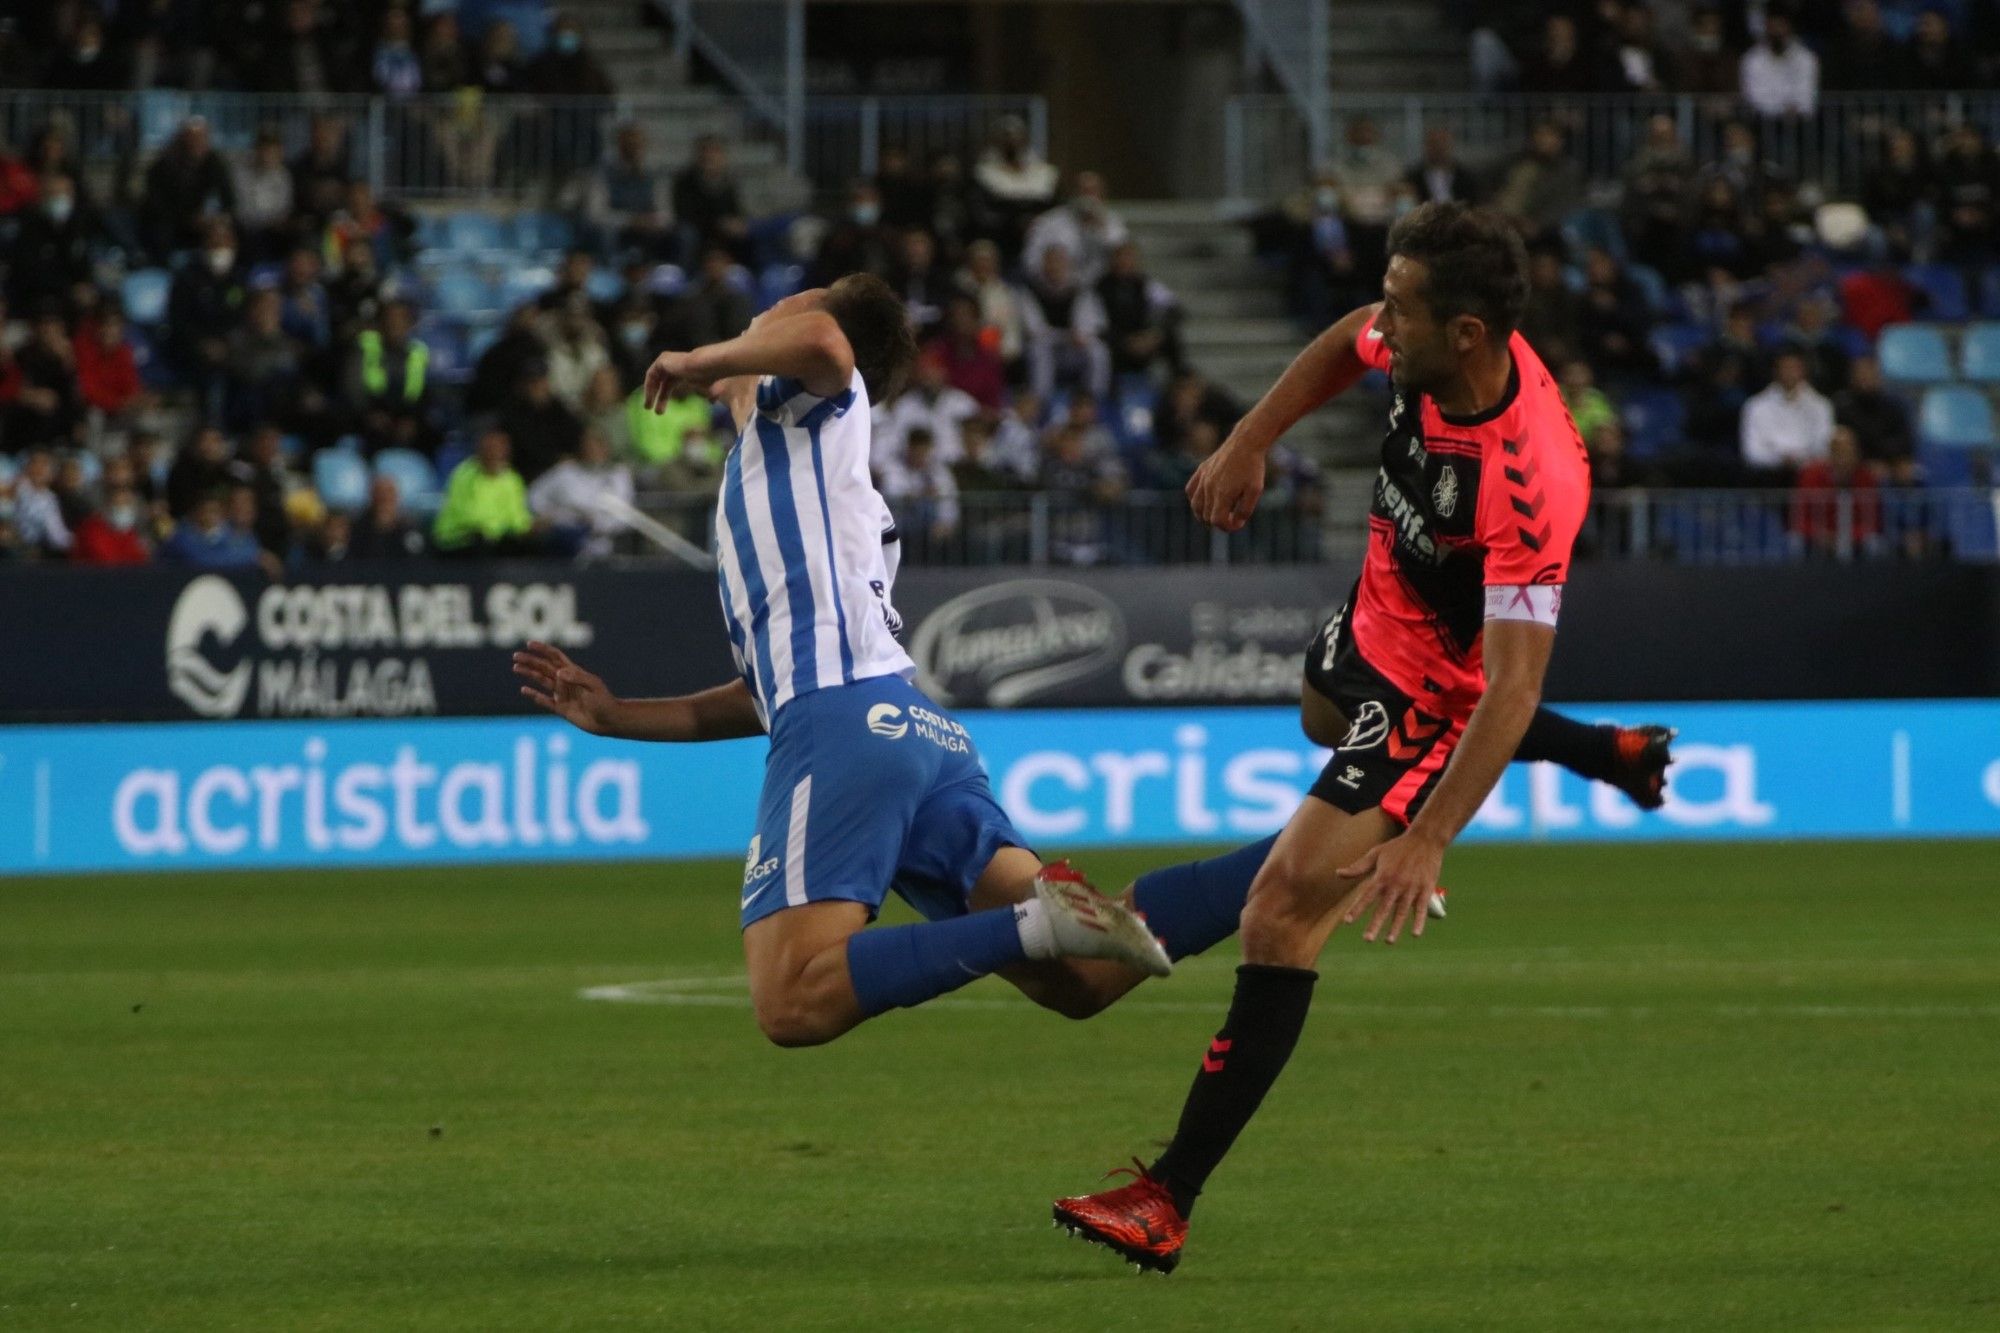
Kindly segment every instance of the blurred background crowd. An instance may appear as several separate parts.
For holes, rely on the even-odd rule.
[[[1031,541],[1026,511],[992,497],[1043,496],[1038,541],[1069,562],[1160,560],[1204,547],[1173,497],[1244,411],[1188,354],[1188,303],[1155,274],[1101,174],[1043,160],[1021,121],[1000,121],[984,139],[915,153],[890,143],[869,175],[821,187],[819,207],[763,214],[747,206],[728,139],[697,137],[685,161],[661,162],[574,19],[537,2],[497,11],[399,0],[57,1],[0,23],[4,85],[106,96],[162,87],[459,99],[390,128],[398,163],[363,140],[384,128],[336,108],[229,137],[195,114],[158,131],[56,101],[13,106],[0,170],[0,558],[266,567],[426,553],[599,559],[649,542],[702,542],[730,431],[698,396],[646,413],[638,384],[655,354],[735,336],[771,301],[858,270],[880,273],[907,297],[923,350],[909,386],[874,408],[876,479],[901,514],[912,558],[1010,559]],[[1282,280],[1303,332],[1374,296],[1394,219],[1427,198],[1487,201],[1519,220],[1533,258],[1526,334],[1561,381],[1603,487],[1798,487],[1787,525],[1807,545],[1825,538],[1820,496],[1979,479],[1980,454],[1934,444],[1962,417],[1976,436],[1987,382],[2000,380],[2000,309],[2000,158],[1975,119],[1861,127],[1875,164],[1863,189],[1839,195],[1804,169],[1782,127],[1813,114],[1823,90],[1991,86],[2000,68],[1996,5],[1602,3],[1460,5],[1474,77],[1497,94],[1692,93],[1721,125],[1718,153],[1695,156],[1683,117],[1654,115],[1615,174],[1587,171],[1572,147],[1582,123],[1556,98],[1509,154],[1466,160],[1441,124],[1406,159],[1369,115],[1346,117],[1336,151],[1294,193],[1243,214],[1257,253]],[[452,106],[597,104],[558,154],[533,153],[543,206],[520,212],[421,205],[397,198],[399,179],[497,180],[520,168],[534,116],[458,118]],[[1284,447],[1273,455],[1264,542],[1310,558],[1322,503],[1322,459]],[[1159,497],[1144,531],[1102,518]]]

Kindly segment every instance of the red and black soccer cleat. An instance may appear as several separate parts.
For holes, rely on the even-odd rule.
[[[1060,1199],[1053,1206],[1054,1223],[1077,1237],[1113,1250],[1138,1268],[1166,1274],[1177,1266],[1189,1227],[1165,1184],[1150,1175],[1135,1157],[1133,1169],[1117,1168],[1106,1177],[1127,1174],[1134,1176],[1132,1183],[1096,1194]]]
[[[1612,783],[1643,810],[1657,810],[1664,804],[1666,773],[1673,761],[1671,746],[1678,733],[1675,729],[1656,725],[1619,728],[1616,739],[1619,773]]]

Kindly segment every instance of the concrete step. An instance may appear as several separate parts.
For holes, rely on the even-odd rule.
[[[1189,342],[1207,346],[1237,346],[1247,350],[1281,348],[1303,344],[1305,337],[1290,318],[1280,314],[1274,317],[1250,318],[1212,317],[1191,321],[1185,330]]]
[[[1213,289],[1198,286],[1174,290],[1189,321],[1204,322],[1210,319],[1253,319],[1282,318],[1286,313],[1284,297],[1275,287],[1265,289]]]
[[[1156,262],[1161,259],[1248,259],[1251,255],[1251,238],[1244,228],[1210,222],[1199,228],[1164,228],[1153,225],[1131,227],[1131,234],[1149,259]]]
[[[1259,292],[1273,290],[1273,279],[1262,267],[1249,260],[1233,259],[1168,258],[1156,260],[1149,258],[1149,267],[1159,279],[1178,291],[1185,292],[1197,289]]]

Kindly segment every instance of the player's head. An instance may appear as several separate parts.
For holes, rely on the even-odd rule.
[[[872,402],[885,402],[901,387],[917,354],[915,337],[904,303],[891,287],[877,275],[862,273],[840,279],[827,290],[822,309],[835,319],[852,350],[856,369],[860,372]]]
[[[1392,351],[1391,375],[1401,387],[1427,393],[1451,382],[1469,360],[1490,347],[1503,346],[1519,324],[1528,295],[1528,261],[1523,241],[1512,223],[1494,211],[1452,203],[1427,203],[1405,216],[1391,231],[1383,308],[1374,325]]]

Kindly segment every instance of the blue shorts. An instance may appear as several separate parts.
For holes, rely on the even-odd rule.
[[[963,915],[972,889],[998,849],[1026,845],[994,798],[967,730],[901,677],[888,676],[800,695],[784,705],[775,722],[757,820],[746,861],[741,897],[743,927],[790,906],[833,900],[864,903],[873,919],[891,888],[929,920]]]

